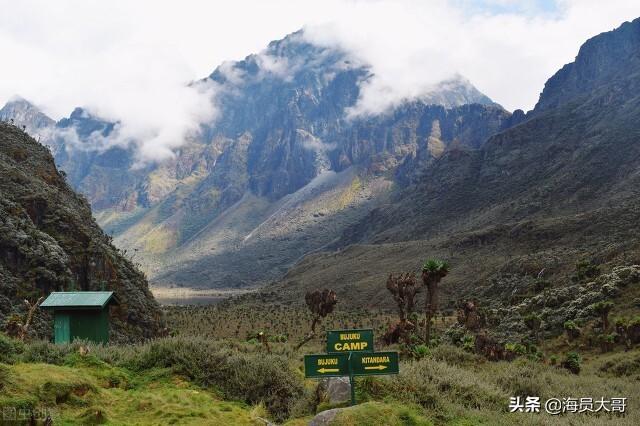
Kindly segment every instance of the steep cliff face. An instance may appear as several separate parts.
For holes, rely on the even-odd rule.
[[[377,116],[354,117],[350,113],[358,101],[362,82],[373,76],[367,65],[354,62],[347,53],[334,47],[322,47],[309,43],[302,32],[296,32],[281,40],[272,42],[263,53],[249,56],[243,61],[223,64],[209,77],[223,88],[219,101],[221,118],[209,129],[209,137],[221,136],[232,138],[250,135],[251,140],[247,151],[247,186],[254,194],[276,200],[301,188],[325,170],[342,171],[348,166],[371,163],[374,156],[402,158],[427,136],[434,119],[425,124],[422,120],[429,120],[429,106],[440,106],[438,113],[442,116],[447,114],[446,110],[453,109],[451,116],[464,114],[465,110],[456,110],[460,105],[476,104],[490,116],[483,125],[492,130],[510,115],[460,76],[441,83],[415,103],[406,103],[396,110]],[[487,135],[486,131],[476,136],[460,135],[454,125],[444,128],[447,140],[457,139],[461,143],[472,142],[477,148]],[[404,124],[406,132],[398,130]]]
[[[640,41],[640,17],[630,22],[626,22],[614,31],[601,34],[588,40],[582,45],[574,62],[567,64],[547,81],[533,113],[538,113],[567,103],[581,97],[588,96],[590,92],[604,85],[616,82],[624,85],[630,73],[640,68],[640,52],[638,48]]]
[[[92,218],[90,206],[84,198],[73,191],[66,182],[64,177],[56,168],[49,150],[16,127],[2,123],[0,130],[0,323],[4,323],[7,316],[22,309],[24,299],[35,299],[52,291],[75,290],[114,290],[121,302],[112,317],[114,340],[133,340],[155,336],[161,327],[161,311],[148,289],[146,280],[142,273],[114,247]],[[44,334],[50,332],[50,328],[41,323],[37,331]]]

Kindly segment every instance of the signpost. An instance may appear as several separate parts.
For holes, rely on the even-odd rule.
[[[352,352],[373,352],[374,348],[373,339],[373,329],[363,329],[361,330],[335,330],[327,331],[327,353]]]
[[[305,371],[305,377],[313,378],[326,377],[339,377],[349,375],[349,369],[348,354],[319,354],[317,355],[307,355],[304,357]]]
[[[357,329],[355,330],[332,330],[327,332],[327,354],[304,355],[305,377],[310,378],[335,377],[349,376],[351,388],[351,404],[355,406],[355,376],[399,374],[399,358],[397,352],[374,352],[373,329]]]
[[[374,353],[353,353],[351,356],[351,366],[353,376],[376,375],[399,374],[399,358],[397,352],[376,352]]]

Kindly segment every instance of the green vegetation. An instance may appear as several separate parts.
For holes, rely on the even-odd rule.
[[[318,381],[303,379],[302,352],[295,351],[292,342],[271,342],[269,354],[262,344],[203,338],[183,337],[165,338],[142,344],[101,346],[79,342],[69,345],[54,345],[42,342],[25,343],[0,335],[0,343],[11,355],[0,364],[0,407],[48,410],[60,424],[146,424],[151,423],[208,424],[263,424],[259,417],[292,425],[304,425],[320,411],[332,407],[317,390]],[[511,362],[488,362],[485,357],[449,344],[442,343],[434,347],[416,346],[419,356],[402,361],[399,375],[361,378],[357,382],[358,406],[337,412],[332,425],[370,425],[383,418],[386,424],[410,425],[513,424],[515,417],[506,410],[511,396],[569,397],[634,396],[640,371],[640,348],[623,354],[607,355],[604,361],[590,355],[567,354],[560,366],[548,365],[522,356]],[[630,397],[627,417],[620,418],[603,415],[579,416],[588,424],[638,424],[638,401]],[[525,425],[551,421],[551,417],[542,413],[533,415],[518,414],[517,422]],[[568,425],[577,418],[565,416],[553,420]],[[307,352],[321,351],[321,343],[313,341]],[[577,366],[582,370],[578,376],[566,370]]]

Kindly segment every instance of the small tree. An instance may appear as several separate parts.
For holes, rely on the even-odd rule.
[[[523,321],[527,327],[532,333],[534,337],[536,344],[539,340],[539,334],[542,322],[540,316],[534,313],[531,313],[523,318]]]
[[[334,310],[335,306],[337,303],[337,295],[333,290],[325,289],[322,291],[317,290],[307,292],[305,296],[305,301],[309,309],[313,315],[313,318],[311,324],[310,331],[300,343],[296,346],[296,350],[298,349],[316,336],[316,327],[319,322]]]
[[[581,336],[581,331],[575,322],[571,320],[568,320],[564,322],[563,327],[567,334],[569,341],[572,341],[577,338]]]
[[[44,299],[44,297],[40,297],[33,305],[28,300],[24,300],[24,303],[27,309],[27,313],[24,322],[21,322],[17,317],[13,320],[8,323],[7,330],[8,334],[23,341],[28,337],[29,330],[34,316],[37,309]]]
[[[425,343],[429,344],[431,337],[431,322],[438,308],[438,288],[439,282],[450,272],[450,267],[448,263],[444,261],[432,259],[428,259],[424,264],[422,270],[422,277],[423,283],[427,290],[425,305]]]
[[[478,310],[477,301],[470,300],[465,302],[461,302],[458,304],[457,315],[457,319],[459,324],[469,330],[473,331],[477,331],[483,324],[483,319]]]
[[[385,335],[386,344],[395,343],[402,337],[406,344],[411,344],[410,332],[415,329],[415,325],[409,320],[414,312],[415,306],[415,295],[419,292],[420,288],[417,283],[416,277],[414,273],[406,273],[396,276],[390,274],[386,284],[386,288],[391,294],[398,308],[399,322],[390,328]]]
[[[593,305],[593,309],[596,314],[600,316],[602,322],[603,328],[603,332],[607,331],[609,327],[609,314],[612,309],[614,305],[612,301],[602,301]]]

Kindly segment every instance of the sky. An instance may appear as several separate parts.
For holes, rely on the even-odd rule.
[[[188,132],[196,130],[201,122],[216,119],[216,107],[210,103],[215,88],[187,85],[210,74],[221,62],[240,59],[264,49],[268,43],[304,27],[307,38],[319,44],[339,46],[371,66],[376,76],[363,87],[357,110],[377,114],[405,99],[417,97],[432,85],[457,73],[467,77],[478,89],[509,110],[533,108],[546,80],[564,64],[572,61],[584,40],[640,16],[639,0],[317,0],[149,1],[92,0],[18,1],[0,0],[0,53],[3,59],[0,69],[0,105],[17,94],[31,101],[56,120],[68,115],[77,106],[83,106],[102,117],[122,122],[122,137],[140,140],[142,155],[156,161],[172,156]]]

